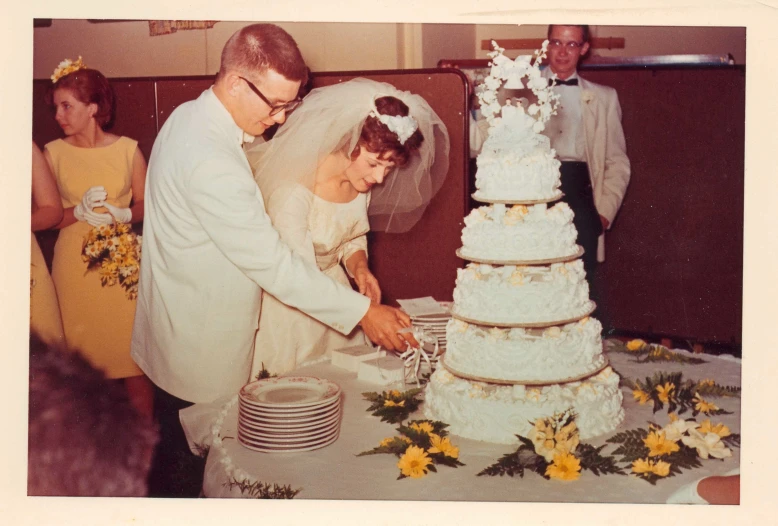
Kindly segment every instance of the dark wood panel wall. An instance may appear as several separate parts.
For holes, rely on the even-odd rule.
[[[607,238],[607,261],[598,269],[608,301],[603,307],[613,326],[622,330],[661,334],[678,338],[736,344],[741,343],[742,309],[745,76],[742,68],[593,70],[584,73],[588,79],[617,88],[623,111],[623,120],[633,177],[622,208]],[[471,184],[465,165],[467,153],[466,89],[462,75],[453,69],[439,70],[331,73],[314,75],[317,88],[361,75],[390,83],[424,96],[447,125],[452,140],[449,177],[418,226],[405,235],[372,235],[370,247],[372,264],[390,302],[398,298],[430,295],[443,300],[451,299],[456,271],[463,263],[455,257]],[[113,132],[136,138],[148,159],[156,132],[177,105],[194,98],[211,84],[211,77],[122,79],[112,81],[117,94],[117,116]],[[43,98],[48,81],[34,81],[33,139],[41,145],[61,135]]]
[[[605,287],[608,316],[616,328],[728,344],[740,344],[742,328],[742,302],[745,118],[745,73],[743,68],[711,68],[667,69],[589,70],[583,75],[594,81],[617,88],[623,112],[623,122],[632,169],[632,178],[623,206],[606,240],[607,261],[599,268]]]

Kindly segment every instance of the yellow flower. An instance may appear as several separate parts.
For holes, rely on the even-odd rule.
[[[678,415],[675,413],[669,413],[669,419],[671,423],[677,421],[678,419]]]
[[[645,459],[641,459],[635,460],[632,464],[632,471],[637,474],[653,474],[662,477],[668,476],[671,465],[669,463],[662,461],[657,461],[655,462],[647,458]]]
[[[421,422],[419,423],[415,423],[411,424],[410,428],[420,432],[423,432],[428,434],[432,434],[434,430],[432,426],[429,422]]]
[[[656,389],[659,394],[658,396],[661,401],[667,403],[671,399],[673,395],[672,391],[675,389],[675,384],[668,382],[661,386],[657,386]]]
[[[386,447],[390,446],[393,441],[394,443],[395,437],[388,437],[384,439],[379,443],[380,448],[381,447]]]
[[[626,346],[627,350],[633,352],[641,350],[646,344],[646,342],[641,339],[634,339],[630,341],[629,341]]]
[[[698,383],[698,386],[703,387],[713,387],[715,384],[714,380],[710,379],[704,379]]]
[[[569,481],[577,480],[580,476],[581,467],[580,462],[575,456],[569,453],[557,453],[554,457],[552,463],[546,468],[545,475],[553,479]]]
[[[388,396],[395,398],[399,398],[402,396],[401,393],[397,390],[391,390],[388,392]]]
[[[693,399],[695,406],[696,410],[707,414],[711,412],[720,409],[716,405],[710,402],[705,401],[696,391]]]
[[[638,401],[640,405],[643,405],[647,403],[650,399],[650,395],[644,391],[637,389],[633,391],[633,395],[634,399]]]
[[[730,430],[727,426],[722,423],[712,426],[710,419],[705,419],[707,420],[703,421],[699,428],[699,432],[703,434],[708,433],[714,433],[723,438],[731,434]]]
[[[651,457],[667,455],[677,451],[680,449],[677,443],[666,439],[665,432],[652,432],[643,440],[645,445],[649,448],[649,456]]]
[[[431,446],[428,452],[431,453],[442,453],[447,456],[454,458],[458,458],[459,448],[450,443],[450,439],[441,437],[435,434],[430,434]]]
[[[403,400],[398,403],[391,400],[385,400],[384,402],[384,406],[387,407],[404,407],[404,405],[405,401]]]
[[[553,437],[556,443],[555,450],[560,453],[573,453],[579,444],[579,434],[575,422],[572,422],[564,427]]]
[[[632,464],[632,470],[634,473],[641,474],[648,473],[652,472],[652,465],[653,465],[652,461],[647,458],[645,459],[641,459],[635,460]]]
[[[433,462],[423,449],[416,446],[410,446],[400,459],[397,465],[403,475],[412,478],[421,478],[427,474],[427,466]]]
[[[669,475],[670,469],[670,464],[664,461],[658,460],[651,468],[652,473],[660,477],[665,477]]]

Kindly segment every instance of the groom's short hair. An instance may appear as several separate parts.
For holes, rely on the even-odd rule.
[[[253,24],[243,28],[232,35],[225,45],[222,52],[220,69],[217,78],[223,77],[228,71],[235,71],[244,75],[255,75],[262,74],[271,69],[291,81],[298,81],[304,85],[308,78],[308,69],[297,45],[293,38],[281,28],[272,24]]]

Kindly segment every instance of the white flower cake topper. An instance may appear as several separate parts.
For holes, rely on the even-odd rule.
[[[497,96],[497,90],[502,86],[508,89],[530,89],[537,98],[537,102],[530,105],[527,109],[527,114],[533,117],[536,122],[533,127],[533,131],[537,133],[543,130],[548,119],[556,112],[559,96],[553,92],[546,79],[542,76],[539,65],[546,56],[548,40],[545,40],[540,50],[535,52],[534,58],[528,55],[518,56],[514,61],[503,54],[504,48],[499,47],[496,42],[492,41],[495,50],[488,55],[492,58],[490,74],[484,79],[481,89],[477,91],[482,113],[491,126],[498,124],[500,119],[498,113],[505,117],[505,107],[511,105],[502,106],[499,102]],[[521,81],[526,78],[526,85]]]
[[[397,135],[400,144],[404,144],[418,128],[418,123],[412,116],[397,116],[387,115],[379,113],[375,105],[375,101],[373,101],[373,107],[370,111],[369,116],[375,117],[391,131]],[[380,95],[378,98],[385,95]]]

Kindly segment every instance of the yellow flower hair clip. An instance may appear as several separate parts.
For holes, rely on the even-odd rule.
[[[76,61],[72,61],[68,59],[63,60],[55,69],[51,77],[52,82],[55,83],[61,78],[69,74],[84,68],[85,70],[86,66],[82,61],[82,57],[80,55]]]

